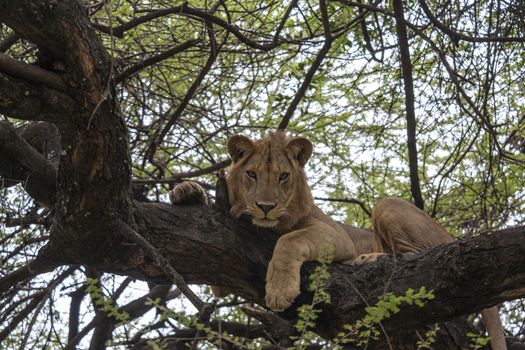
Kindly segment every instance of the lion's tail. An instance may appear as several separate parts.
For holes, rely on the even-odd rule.
[[[490,340],[492,350],[507,350],[505,338],[502,325],[497,306],[495,306],[482,310],[481,313],[482,319],[488,334],[491,338],[491,342]]]

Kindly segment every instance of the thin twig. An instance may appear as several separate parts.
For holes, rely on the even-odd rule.
[[[337,202],[355,204],[359,205],[364,212],[365,212],[367,216],[371,217],[371,211],[365,206],[364,202],[361,201],[357,199],[351,198],[332,198],[314,197],[314,199],[319,200],[333,202]]]
[[[249,47],[264,51],[269,51],[281,44],[278,38],[280,31],[275,32],[277,34],[270,42],[262,44],[251,39],[244,35],[238,27],[229,23],[223,19],[212,14],[206,11],[190,7],[187,3],[183,3],[182,5],[164,9],[155,10],[141,17],[136,18],[131,21],[115,27],[110,27],[98,24],[92,24],[96,29],[107,34],[108,34],[112,31],[115,36],[122,38],[124,33],[124,32],[156,18],[166,16],[171,14],[196,17],[219,26],[228,31]]]
[[[179,173],[169,178],[159,179],[135,179],[131,180],[135,183],[146,184],[155,184],[159,183],[164,184],[171,184],[180,182],[182,179],[191,178],[213,173],[214,172],[224,168],[231,164],[231,159],[227,159],[203,169],[192,171]]]
[[[326,5],[324,0],[320,0],[320,7],[324,31],[325,39],[324,43],[321,49],[318,53],[314,61],[308,70],[300,87],[286,111],[278,127],[279,130],[284,130],[288,125],[290,120],[298,105],[303,98],[312,81],[315,74],[320,67],[324,59],[330,50],[333,40],[330,28],[328,15]]]
[[[489,35],[487,36],[470,36],[456,31],[447,26],[434,16],[425,0],[419,0],[419,3],[425,14],[432,24],[442,31],[450,37],[454,43],[458,44],[460,40],[471,42],[481,43],[494,42],[501,42],[505,43],[514,42],[525,42],[525,37],[516,37],[494,36]]]
[[[182,43],[162,53],[148,58],[126,69],[115,78],[115,82],[119,83],[145,68],[155,64],[186,50],[196,45],[202,41],[201,39],[192,39],[194,40],[189,40]]]
[[[188,90],[182,101],[177,107],[177,108],[168,118],[168,120],[164,127],[153,136],[153,140],[149,146],[144,157],[152,162],[157,148],[176,122],[177,122],[186,108],[190,101],[194,96],[197,90],[204,80],[206,76],[211,69],[218,56],[218,51],[214,33],[210,22],[206,21],[205,23],[210,41],[210,54],[204,66]]]

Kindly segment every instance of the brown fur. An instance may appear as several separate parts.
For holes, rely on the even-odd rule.
[[[256,141],[252,141],[240,135],[233,136],[228,143],[228,148],[232,155],[233,163],[228,172],[227,182],[232,216],[237,217],[243,214],[251,215],[255,225],[273,228],[277,231],[282,233],[290,231],[300,221],[310,213],[314,205],[310,191],[304,191],[308,186],[303,168],[296,159],[299,154],[307,159],[311,153],[311,144],[305,139],[299,138],[295,139],[287,138],[283,132],[270,133],[266,138]],[[265,217],[264,213],[255,203],[277,203],[276,207],[271,210]],[[247,170],[253,171],[259,177],[255,181],[246,174]],[[285,181],[279,182],[280,173],[288,173],[289,177]],[[300,142],[306,142],[303,148],[299,148]],[[233,154],[242,154],[236,158]]]
[[[191,181],[183,181],[175,186],[172,191],[169,192],[170,201],[173,205],[208,204],[208,200],[207,195],[204,189],[198,183]]]
[[[299,294],[299,283],[300,269],[302,262],[317,259],[322,249],[327,249],[336,261],[353,261],[357,256],[356,247],[342,226],[334,221],[313,204],[312,197],[303,168],[312,153],[312,145],[307,139],[289,137],[278,131],[256,141],[237,135],[228,140],[228,150],[234,162],[228,172],[227,182],[232,215],[237,216],[244,214],[250,215],[255,225],[271,228],[282,235],[276,245],[267,273],[266,282],[266,303],[273,310],[285,310]],[[273,208],[266,213],[260,207],[265,205]],[[280,180],[281,174],[288,174],[285,180]]]
[[[452,236],[427,214],[408,202],[395,198],[384,198],[378,202],[372,212],[373,232],[337,223],[314,205],[304,169],[305,165],[312,153],[312,145],[307,139],[290,137],[279,131],[259,140],[253,141],[241,135],[232,136],[228,141],[228,150],[233,162],[228,172],[227,183],[232,216],[238,217],[243,214],[249,215],[255,225],[269,228],[283,235],[277,241],[268,269],[266,279],[266,302],[269,308],[275,311],[285,310],[300,293],[299,287],[300,269],[303,262],[317,259],[321,253],[331,253],[333,260],[356,265],[376,260],[378,256],[389,254],[416,254],[440,244],[453,241]],[[490,336],[493,350],[506,350],[505,337],[496,306],[482,311],[482,317]],[[191,193],[206,196],[199,184],[183,182],[175,187],[170,197],[175,204],[187,203],[185,199],[192,197]],[[214,293],[223,292],[215,288]],[[282,179],[284,173],[288,174]]]
[[[233,161],[228,173],[227,182],[232,215],[236,217],[248,213],[255,225],[269,228],[282,234],[275,246],[266,277],[266,303],[271,310],[280,311],[288,308],[300,292],[299,288],[300,268],[303,262],[317,259],[322,250],[328,249],[335,261],[358,264],[376,260],[378,256],[388,253],[418,253],[440,244],[453,241],[452,236],[427,214],[408,202],[395,198],[386,198],[378,202],[372,212],[374,233],[346,225],[338,224],[314,205],[304,170],[304,166],[312,153],[312,145],[306,138],[291,138],[279,130],[259,140],[253,141],[241,135],[232,136],[228,142],[228,150]],[[482,312],[489,334],[492,338],[492,349],[497,350],[506,350],[505,340],[497,310],[494,306]],[[279,177],[286,173],[286,179],[282,182]]]

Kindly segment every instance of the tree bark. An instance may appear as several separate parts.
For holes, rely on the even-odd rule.
[[[423,286],[432,291],[435,297],[422,308],[412,305],[403,305],[401,311],[383,322],[383,327],[389,335],[404,334],[407,329],[416,329],[436,322],[453,319],[459,316],[475,312],[504,301],[525,296],[525,227],[517,227],[439,246],[421,255],[382,258],[378,262],[356,267],[335,263],[328,267],[331,276],[325,287],[331,296],[331,304],[322,306],[323,312],[319,320],[317,331],[324,336],[332,336],[343,324],[352,323],[363,317],[365,307],[376,302],[385,292],[392,292],[397,295],[404,295],[409,287],[416,290]],[[134,214],[138,231],[161,252],[189,283],[216,285],[254,302],[264,305],[264,280],[267,266],[277,235],[271,232],[253,227],[247,223],[234,221],[210,206],[172,206],[160,203],[135,203]],[[154,266],[142,252],[123,242],[111,252],[117,257],[127,257],[123,260],[98,261],[96,268],[161,283],[166,281],[158,268]],[[302,270],[302,293],[293,306],[283,316],[289,318],[295,317],[294,310],[297,306],[311,301],[312,294],[307,291],[308,277],[313,271],[317,263],[306,263]]]
[[[405,330],[471,313],[506,300],[516,299],[525,295],[525,227],[517,227],[439,246],[421,255],[399,257],[395,262],[393,257],[380,258],[378,262],[356,267],[336,263],[329,265],[330,278],[326,287],[332,298],[331,304],[323,306],[324,316],[322,320],[324,334],[330,334],[342,324],[354,322],[362,317],[364,308],[386,292],[403,295],[409,287],[416,290],[423,286],[432,291],[436,298],[428,302],[424,308],[406,305],[400,312],[383,323],[385,330],[394,334]],[[162,252],[189,283],[205,283],[223,287],[236,294],[264,305],[264,277],[277,235],[228,218],[214,209],[206,206],[170,206],[166,204],[152,203],[135,203],[135,213],[139,232]],[[133,252],[129,260],[137,262],[134,272],[137,277],[163,280],[153,267],[148,265],[138,252]],[[311,295],[306,289],[308,275],[313,271],[317,263],[306,263],[302,270],[302,294],[294,306],[310,301]],[[118,265],[112,265],[114,272],[119,272]],[[284,314],[293,318],[293,312]]]
[[[101,271],[117,273],[163,284],[171,282],[138,245],[125,240],[118,223],[123,222],[132,227],[162,253],[187,282],[215,285],[264,306],[265,273],[278,235],[269,231],[253,227],[249,223],[233,220],[219,210],[208,206],[173,206],[163,203],[145,203],[133,201],[131,195],[131,161],[125,124],[114,98],[112,65],[105,49],[92,27],[80,2],[75,0],[0,0],[0,20],[66,66],[65,72],[58,74],[68,89],[66,94],[0,72],[0,112],[19,119],[53,121],[61,132],[60,162],[56,174],[56,188],[52,184],[41,189],[43,193],[33,194],[35,199],[44,198],[55,212],[49,243],[33,266],[27,266],[0,279],[0,295],[13,285],[59,264],[82,264],[92,266]],[[322,311],[315,330],[324,337],[332,337],[345,323],[352,323],[363,317],[365,306],[375,303],[386,291],[403,296],[409,287],[416,290],[423,286],[432,291],[435,297],[422,308],[403,304],[400,311],[381,323],[387,334],[398,335],[401,343],[407,331],[474,312],[503,301],[525,296],[525,227],[518,227],[440,246],[422,255],[398,258],[386,257],[365,266],[353,267],[335,263],[328,267],[330,277],[325,287],[331,298],[331,303],[321,306]],[[9,162],[1,162],[5,154],[0,155],[0,167],[13,166],[13,162],[23,166],[26,171],[36,173],[40,170],[47,182],[54,177],[49,163],[38,157],[20,139],[12,138],[20,143],[15,146],[0,142],[0,148],[17,147],[8,154]],[[295,318],[295,306],[310,302],[312,295],[305,288],[316,263],[306,263],[302,270],[302,294],[282,317]],[[44,166],[38,169],[25,157],[33,157]],[[10,131],[6,128],[0,131],[5,137]]]

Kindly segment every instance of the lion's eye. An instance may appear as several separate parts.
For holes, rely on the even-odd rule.
[[[257,178],[257,176],[255,172],[253,171],[246,171],[246,173],[250,178],[255,179]]]
[[[289,175],[289,173],[285,172],[284,172],[280,174],[279,179],[281,181],[283,181],[287,179]]]

